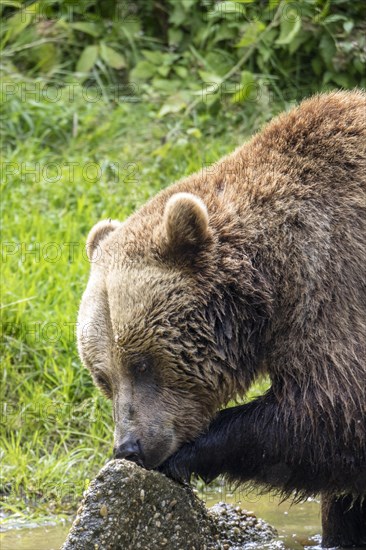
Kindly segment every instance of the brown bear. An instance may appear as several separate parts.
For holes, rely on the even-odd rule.
[[[299,498],[322,493],[323,546],[366,545],[366,150],[366,93],[355,91],[318,95],[273,120],[258,135],[207,170],[201,171],[165,189],[124,222],[102,221],[89,234],[87,245],[91,266],[90,279],[80,305],[78,339],[81,358],[102,390],[113,400],[116,457],[133,460],[147,468],[157,468],[177,479],[189,479],[193,472],[208,482],[220,474],[241,482],[255,482]],[[233,397],[243,396],[259,375],[267,375],[272,383],[266,394],[246,404],[217,412]]]

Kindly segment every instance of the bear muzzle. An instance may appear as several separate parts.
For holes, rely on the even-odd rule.
[[[119,445],[113,449],[114,458],[119,459],[125,459],[134,462],[140,466],[144,466],[144,458],[141,446],[139,440],[132,436],[129,436]]]

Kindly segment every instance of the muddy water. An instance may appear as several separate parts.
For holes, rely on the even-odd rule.
[[[259,496],[254,493],[247,493],[243,494],[238,491],[231,493],[223,488],[218,490],[207,490],[197,493],[206,503],[209,507],[221,500],[255,512],[260,517],[277,528],[279,535],[278,540],[284,544],[256,545],[250,545],[250,550],[276,550],[283,548],[294,550],[302,550],[306,548],[313,550],[319,547],[320,537],[320,528],[319,505],[316,501],[309,501],[302,504],[292,505],[288,501],[279,505],[279,499],[269,495]],[[58,550],[65,539],[70,526],[49,526],[30,529],[14,529],[0,534],[0,550]]]
[[[247,492],[243,493],[239,490],[231,493],[222,488],[221,490],[213,492],[205,490],[204,494],[200,495],[209,507],[221,500],[239,506],[244,509],[252,511],[259,517],[263,519],[276,528],[278,535],[277,544],[270,543],[267,547],[262,544],[258,545],[250,545],[250,550],[272,550],[285,548],[289,550],[302,550],[306,548],[313,550],[320,550],[321,533],[320,520],[320,506],[318,501],[310,500],[300,504],[292,504],[290,500],[281,503],[279,498],[271,494],[259,495],[254,492],[249,493]]]
[[[71,525],[63,526],[54,526],[40,527],[29,529],[13,529],[3,533],[0,533],[0,550],[58,550],[65,539]]]

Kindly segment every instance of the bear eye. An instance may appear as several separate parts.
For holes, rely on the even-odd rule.
[[[139,373],[143,373],[147,371],[149,366],[149,361],[146,359],[142,359],[144,360],[139,361],[136,367],[136,369]]]
[[[132,368],[135,375],[139,375],[146,374],[150,372],[151,372],[151,360],[147,357],[143,357],[145,358],[140,358],[137,360],[133,362]]]

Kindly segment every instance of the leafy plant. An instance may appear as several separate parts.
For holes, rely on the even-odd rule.
[[[366,58],[366,30],[363,1],[331,0],[268,1],[238,0],[234,1],[194,0],[137,0],[133,3],[110,0],[101,4],[93,0],[81,3],[64,0],[42,0],[30,2],[1,1],[4,20],[1,41],[6,69],[51,79],[62,78],[66,71],[68,80],[108,85],[132,83],[139,95],[146,94],[162,102],[160,116],[205,105],[217,109],[225,103],[223,99],[239,102],[280,99],[285,95],[297,99],[314,92],[335,87],[349,88],[366,85],[364,69]]]

